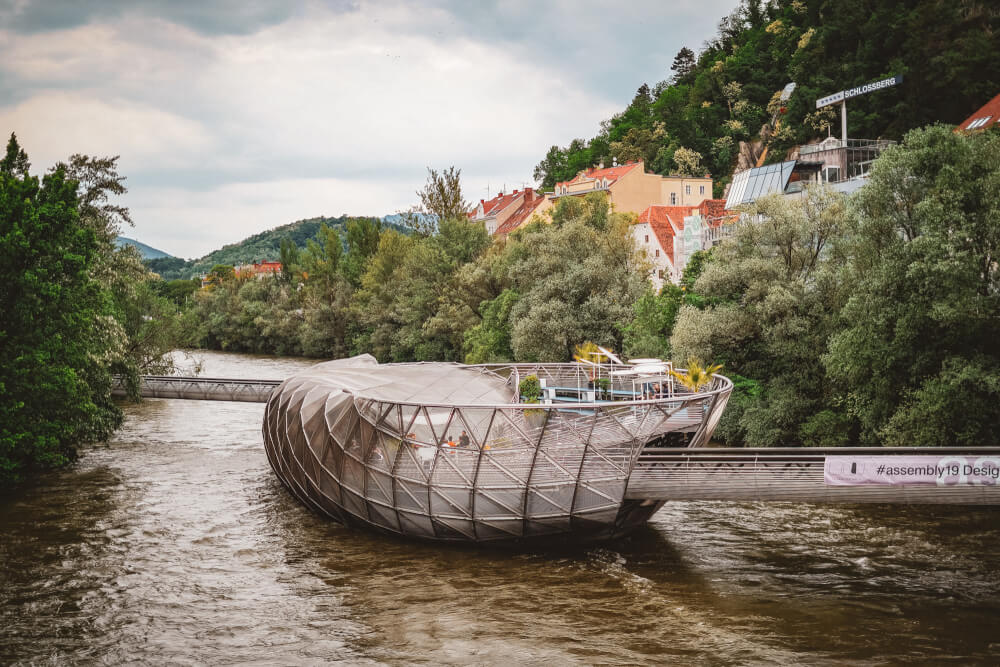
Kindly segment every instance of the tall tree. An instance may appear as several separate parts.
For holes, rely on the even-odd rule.
[[[6,153],[16,159],[0,166],[0,311],[5,315],[0,320],[0,479],[15,479],[25,470],[61,465],[74,458],[77,443],[106,437],[121,422],[121,413],[110,400],[111,378],[110,363],[120,352],[110,295],[92,275],[100,257],[101,247],[94,230],[81,222],[76,182],[67,178],[65,167],[58,167],[40,180],[26,173],[27,157],[12,134]]]
[[[423,213],[433,215],[440,221],[451,219],[464,219],[470,205],[464,200],[460,183],[461,170],[452,166],[440,172],[428,167],[428,177],[424,188],[416,193],[420,199]]]
[[[803,200],[791,200],[775,195],[758,199],[749,214],[764,220],[741,223],[734,238],[719,246],[693,286],[700,299],[681,306],[670,342],[675,361],[685,363],[690,357],[705,362],[722,361],[728,371],[760,381],[765,390],[750,404],[735,402],[726,417],[739,423],[725,430],[730,438],[754,446],[799,445],[805,440],[818,444],[844,444],[849,436],[842,420],[822,411],[833,402],[821,358],[827,339],[835,329],[844,292],[835,272],[841,261],[833,243],[844,234],[843,205],[840,195],[824,189],[810,189]]]
[[[27,154],[19,144],[13,131],[6,146],[5,157],[0,162],[0,173],[14,176],[27,177],[30,168],[30,164]]]
[[[852,208],[851,262],[844,277],[852,286],[852,294],[842,314],[845,329],[832,338],[825,361],[829,374],[847,395],[847,407],[861,423],[864,443],[884,441],[894,445],[979,445],[1000,443],[1000,347],[997,343],[1000,307],[1000,136],[995,131],[969,137],[952,133],[948,127],[937,126],[909,133],[903,144],[885,153],[874,165],[869,183],[857,195]]]
[[[694,52],[689,47],[682,47],[676,55],[670,69],[674,72],[673,81],[676,83],[688,76],[695,67],[696,61]]]

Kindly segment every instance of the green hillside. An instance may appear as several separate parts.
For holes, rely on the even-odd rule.
[[[170,254],[128,237],[119,236],[114,240],[117,247],[132,246],[137,249],[144,260],[148,260],[166,258],[172,258]]]
[[[321,224],[343,231],[344,226],[351,216],[329,217],[321,217],[296,221],[249,237],[237,243],[227,245],[197,260],[186,260],[175,258],[154,259],[146,262],[147,266],[166,280],[189,278],[207,273],[216,264],[235,265],[260,261],[278,261],[281,241],[287,238],[303,250],[309,240],[316,240]]]
[[[576,139],[565,147],[553,146],[535,169],[535,177],[546,188],[600,162],[645,160],[648,169],[661,174],[714,174],[718,196],[736,165],[741,143],[759,142],[761,130],[778,106],[774,96],[790,81],[798,85],[786,108],[781,127],[772,141],[767,162],[783,159],[789,147],[826,135],[828,124],[839,134],[836,106],[817,113],[815,99],[844,89],[897,74],[904,76],[902,85],[852,99],[848,105],[849,137],[900,139],[907,130],[935,122],[957,123],[1000,91],[1000,11],[989,3],[970,0],[781,0],[746,0],[729,16],[720,21],[718,35],[697,55],[687,47],[677,54],[668,79],[651,87],[643,83],[626,109],[603,124],[593,139]]]

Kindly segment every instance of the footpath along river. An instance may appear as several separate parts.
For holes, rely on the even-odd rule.
[[[126,424],[109,444],[85,448],[78,463],[0,500],[0,664],[321,664],[626,664],[996,664],[1000,652],[1000,513],[988,509],[888,506],[806,506],[699,502],[670,504],[629,540],[570,553],[514,553],[416,544],[346,528],[310,513],[287,493],[268,468],[259,431],[264,405],[149,399],[126,407]],[[206,377],[282,378],[314,362],[200,352]]]

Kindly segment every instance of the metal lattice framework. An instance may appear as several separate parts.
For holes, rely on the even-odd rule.
[[[167,376],[142,376],[139,389],[141,397],[156,398],[173,398],[195,400],[212,400],[263,403],[267,401],[271,393],[282,382],[277,380],[262,380]],[[120,378],[116,378],[112,394],[123,397],[126,393]]]
[[[706,443],[733,389],[729,380],[718,375],[708,388],[698,393],[675,393],[655,399],[634,400],[623,380],[613,379],[604,400],[588,400],[586,371],[577,364],[537,364],[465,366],[454,364],[393,364],[380,366],[369,357],[327,363],[285,381],[271,396],[265,414],[263,432],[266,451],[276,474],[303,503],[341,521],[375,526],[393,533],[428,539],[498,541],[569,536],[605,540],[643,523],[663,502],[625,499],[629,478],[644,445],[672,432],[688,432],[694,447]],[[532,373],[551,386],[564,388],[572,397],[562,403],[536,404],[519,402],[518,380]]]

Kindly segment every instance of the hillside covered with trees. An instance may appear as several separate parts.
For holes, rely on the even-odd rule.
[[[689,47],[682,48],[673,62],[669,78],[651,85],[643,84],[625,110],[603,123],[594,138],[573,140],[567,147],[552,146],[533,172],[546,189],[599,162],[645,160],[648,169],[660,174],[714,175],[719,197],[733,170],[743,141],[746,153],[755,158],[760,149],[762,127],[770,148],[767,161],[782,160],[790,147],[826,136],[830,123],[839,135],[839,118],[834,107],[816,111],[816,98],[894,74],[904,75],[902,85],[850,100],[847,131],[850,137],[900,139],[908,130],[936,122],[957,123],[1000,91],[1000,11],[994,4],[973,0],[744,0],[732,14],[720,21],[718,35],[697,54]],[[797,84],[776,134],[768,123],[778,108],[777,95],[789,81]]]
[[[249,237],[239,242],[227,245],[196,260],[187,260],[171,257],[150,260],[146,262],[147,266],[166,280],[186,279],[208,273],[217,264],[233,266],[258,261],[275,261],[279,259],[280,248],[283,241],[292,243],[304,250],[308,241],[316,240],[321,226],[342,229],[348,216],[329,218],[319,217],[301,220],[274,228]]]

